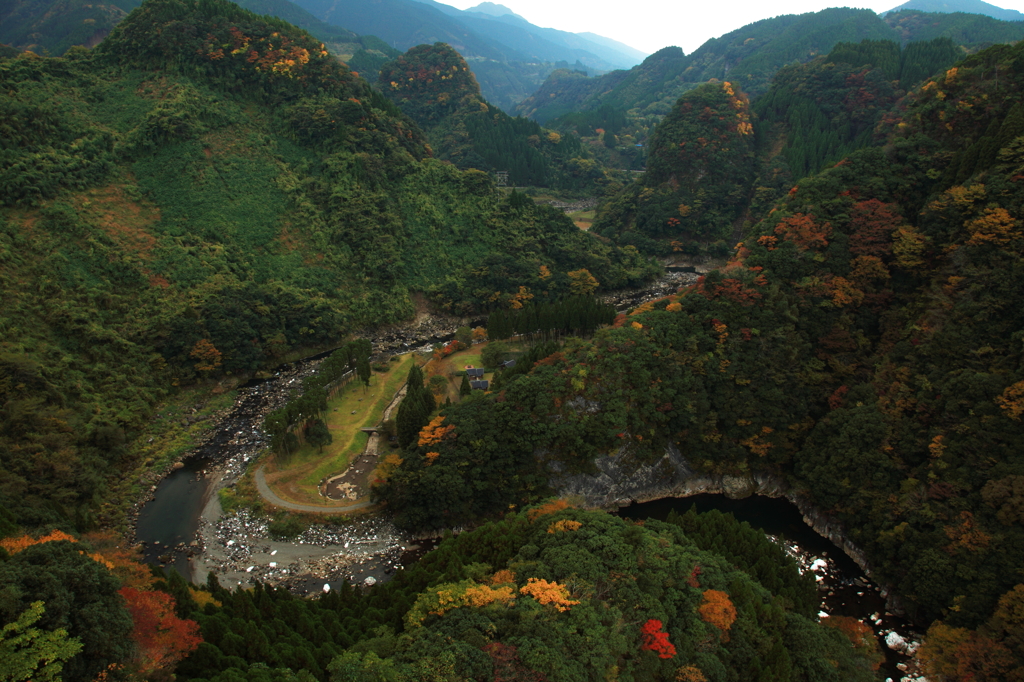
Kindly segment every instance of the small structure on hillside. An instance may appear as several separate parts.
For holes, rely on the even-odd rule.
[[[471,389],[483,390],[487,391],[489,384],[488,380],[475,380],[470,382]]]
[[[481,379],[484,375],[484,368],[473,368],[471,367],[466,369],[466,375],[472,379]]]

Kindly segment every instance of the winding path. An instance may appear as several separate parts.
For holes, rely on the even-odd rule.
[[[343,507],[325,508],[325,507],[292,503],[282,499],[272,491],[266,482],[263,470],[265,466],[260,466],[255,473],[255,482],[258,490],[264,499],[276,506],[297,511],[319,513],[329,513],[333,514],[346,513],[369,507],[372,503],[367,500]]]

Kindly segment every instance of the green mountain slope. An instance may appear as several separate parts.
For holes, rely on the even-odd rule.
[[[134,465],[124,449],[156,401],[181,383],[251,371],[296,347],[334,343],[351,328],[403,319],[412,313],[411,291],[425,292],[441,306],[463,313],[502,303],[523,287],[545,286],[541,298],[569,292],[568,272],[587,267],[609,288],[639,282],[653,270],[639,254],[607,246],[581,232],[560,212],[496,192],[488,176],[432,160],[421,130],[302,30],[218,0],[157,0],[140,6],[94,52],[49,59],[28,55],[0,61],[2,229],[0,275],[6,295],[0,311],[4,367],[19,381],[4,381],[0,489],[6,508],[27,523],[94,512],[104,479]]]
[[[972,51],[995,44],[1016,42],[1024,38],[1024,24],[1020,21],[1003,21],[979,14],[925,12],[908,9],[889,13],[883,17],[886,23],[897,32],[904,43],[913,40],[927,41],[940,37],[948,37],[967,51]]]
[[[958,13],[984,15],[1003,21],[1024,21],[1024,14],[1018,11],[1010,9],[1005,9],[981,0],[910,0],[884,13],[883,16],[908,10],[913,10],[931,13]]]
[[[865,10],[830,9],[815,13],[782,16],[757,22],[707,42],[687,57],[676,48],[664,48],[627,74],[610,74],[591,80],[587,97],[581,98],[576,89],[569,93],[569,104],[563,104],[556,88],[543,89],[520,105],[517,111],[543,122],[568,112],[595,109],[604,104],[623,110],[637,109],[636,116],[651,113],[664,115],[679,96],[694,85],[712,78],[737,82],[753,97],[766,91],[772,74],[779,68],[794,61],[805,61],[830,50],[838,41],[857,42],[863,39],[892,39],[892,31],[874,13]]]
[[[881,18],[866,10],[830,9],[815,13],[783,16],[757,22],[707,42],[689,56],[677,48],[664,48],[627,72],[619,71],[592,78],[565,69],[553,72],[539,90],[516,107],[517,112],[563,132],[577,132],[586,142],[600,139],[596,129],[612,129],[620,141],[601,160],[610,166],[638,169],[643,168],[642,147],[657,124],[684,92],[712,78],[737,84],[754,100],[768,91],[773,75],[782,67],[811,61],[830,52],[839,42],[858,43],[864,40],[889,40],[907,44],[947,38],[960,48],[959,56],[994,44],[1015,42],[1024,37],[1024,25],[973,14],[930,14],[914,11],[893,12]]]
[[[523,118],[512,118],[484,100],[466,61],[450,45],[416,46],[394,61],[384,65],[380,73],[379,89],[427,132],[432,148],[439,159],[450,161],[460,168],[481,170],[486,172],[505,171],[513,185],[593,190],[602,181],[607,181],[602,169],[594,164],[575,136],[562,136],[552,131],[545,131],[536,123]]]
[[[903,49],[894,41],[868,41],[837,44],[832,51],[809,62],[780,68],[769,91],[755,102],[748,113],[745,104],[705,108],[692,102],[700,88],[734,89],[730,83],[704,85],[685,94],[655,130],[647,150],[647,172],[601,209],[594,232],[663,256],[680,249],[690,256],[707,251],[711,244],[741,237],[743,219],[761,215],[797,181],[876,141],[876,127],[904,93],[928,75],[939,73],[956,62],[960,52],[948,38],[927,42],[913,42]],[[736,135],[741,127],[754,135]]]
[[[60,56],[71,47],[78,45],[93,47],[109,34],[112,28],[140,3],[135,0],[121,0],[103,4],[69,0],[14,0],[0,5],[0,43],[5,43],[21,50],[28,50]]]
[[[0,6],[0,41],[19,49],[60,56],[73,46],[94,47],[133,9],[141,3],[137,0],[124,0],[104,5],[65,1],[53,2],[42,0],[20,0]],[[331,52],[340,57],[355,70],[363,70],[373,76],[384,62],[400,53],[372,36],[360,36],[347,29],[325,23],[289,0],[242,0],[239,5],[254,12],[276,17],[308,31],[321,40]]]

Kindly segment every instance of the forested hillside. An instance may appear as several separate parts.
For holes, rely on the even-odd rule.
[[[143,5],[92,53],[76,51],[66,58],[43,59],[30,54],[0,61],[2,139],[0,239],[4,300],[0,307],[3,364],[2,489],[7,510],[22,522],[89,525],[105,488],[103,480],[134,466],[125,449],[157,399],[180,384],[253,371],[294,349],[331,343],[360,326],[402,320],[412,314],[411,291],[423,292],[440,307],[464,314],[503,304],[526,287],[553,299],[570,292],[569,272],[587,268],[606,288],[637,284],[654,271],[635,251],[609,247],[581,232],[561,212],[496,192],[488,175],[433,161],[420,129],[303,31],[217,0],[196,4],[162,0]]]
[[[621,110],[636,109],[635,116],[664,115],[679,96],[688,89],[711,78],[736,82],[754,97],[766,91],[774,71],[793,61],[806,61],[829,50],[838,42],[858,42],[864,39],[884,39],[892,37],[892,30],[870,10],[828,9],[815,13],[782,16],[753,23],[707,42],[688,56],[676,48],[666,48],[652,56],[626,74],[615,72],[587,81],[586,96],[570,92],[571,101],[563,103],[557,94],[552,99],[544,89],[518,106],[518,111],[543,123],[568,112],[596,109],[605,104]],[[654,122],[645,121],[650,128]]]
[[[910,10],[904,10],[899,12],[889,13],[884,16],[885,22],[895,30],[904,43],[914,40],[931,40],[938,37],[948,37],[958,45],[972,51],[995,44],[1016,42],[1024,38],[1024,22],[1000,20],[979,14],[925,12]]]
[[[894,41],[906,47],[910,43],[948,38],[956,46],[958,58],[996,43],[1012,43],[1024,38],[1024,25],[972,14],[942,14],[907,11],[878,16],[867,10],[835,8],[814,13],[781,16],[756,22],[707,42],[688,56],[677,47],[666,47],[628,71],[616,71],[596,77],[565,69],[552,72],[542,87],[517,107],[518,112],[564,133],[576,132],[586,140],[599,136],[595,129],[611,130],[619,139],[615,152],[604,159],[619,167],[643,167],[631,146],[646,143],[654,128],[684,92],[712,78],[735,83],[755,101],[768,91],[778,69],[812,61],[830,52],[837,44],[870,41]],[[605,112],[610,111],[626,118],[619,122]],[[930,72],[919,74],[918,79],[926,77]]]
[[[469,60],[487,99],[508,111],[525,97],[534,92],[552,70],[571,66],[596,72],[631,66],[639,60],[616,49],[570,33],[537,27],[523,20],[490,16],[478,12],[462,11],[441,3],[421,2],[417,0],[379,0],[371,4],[358,0],[299,0],[299,5],[324,21],[349,28],[361,33],[376,35],[400,50],[407,50],[422,44],[447,43]]]
[[[385,64],[380,71],[378,88],[393,102],[425,130],[436,157],[453,163],[460,168],[481,170],[486,172],[505,171],[514,186],[533,186],[592,191],[607,181],[603,168],[594,162],[575,135],[562,136],[522,117],[513,118],[484,100],[467,62],[449,45],[438,43],[413,48],[396,60]]]
[[[996,46],[940,73],[883,117],[884,144],[855,152],[822,173],[800,181],[743,236],[729,264],[674,296],[641,307],[588,342],[569,343],[496,393],[445,410],[446,437],[411,449],[381,492],[409,526],[434,526],[486,511],[486,486],[458,484],[464,480],[490,480],[486,463],[465,453],[465,435],[509,427],[510,460],[502,463],[527,495],[535,478],[589,470],[595,457],[615,453],[622,468],[661,462],[666,448],[677,448],[693,466],[707,472],[745,475],[752,470],[779,473],[845,526],[847,538],[865,551],[879,581],[891,585],[912,617],[931,627],[922,657],[931,678],[950,680],[1012,680],[1023,673],[1020,557],[1024,555],[1024,532],[1019,513],[1024,466],[1020,424],[1024,383],[1021,349],[1022,231],[1024,148],[1024,46]],[[444,501],[423,493],[442,484],[453,492]]]
[[[16,48],[50,56],[60,56],[73,46],[95,47],[131,11],[141,4],[141,0],[119,0],[109,4],[86,3],[75,0],[17,0],[0,7],[0,41]],[[373,75],[383,62],[400,53],[373,36],[360,36],[347,29],[325,23],[288,0],[242,0],[239,5],[256,13],[274,16],[311,33],[327,46],[328,50],[339,56],[355,70],[369,69]]]
[[[876,126],[906,91],[919,84],[926,76],[940,72],[957,61],[958,49],[946,38],[927,42],[915,42],[902,49],[896,42],[867,40],[860,43],[838,43],[832,51],[807,63],[784,67],[777,73],[768,92],[750,106],[743,92],[730,97],[738,88],[728,81],[715,86],[703,85],[686,93],[653,133],[647,152],[647,172],[603,205],[593,228],[596,233],[659,255],[680,251],[690,256],[718,253],[741,236],[744,224],[760,216],[798,180],[876,141]],[[716,102],[706,99],[710,92],[719,92]]]
[[[913,10],[931,13],[946,13],[983,15],[1005,21],[1019,21],[1024,20],[1024,14],[1012,9],[1004,9],[993,4],[978,0],[910,0],[883,14],[887,16],[904,11]]]
[[[20,679],[187,679],[199,681],[500,680],[855,681],[875,679],[880,653],[854,622],[817,618],[819,594],[777,545],[728,517],[691,514],[637,524],[550,498],[609,456],[620,473],[645,469],[654,482],[673,480],[678,456],[704,474],[771,474],[838,525],[908,616],[929,631],[920,656],[928,680],[982,682],[1024,679],[1024,312],[1024,45],[996,45],[951,65],[958,48],[948,40],[839,42],[824,56],[780,69],[754,105],[732,76],[689,85],[650,134],[647,173],[605,205],[590,236],[559,211],[495,187],[486,169],[525,158],[523,173],[570,171],[574,140],[490,109],[458,54],[443,45],[419,47],[383,66],[380,94],[308,32],[220,0],[146,0],[93,51],[73,49],[59,59],[25,53],[0,59],[0,673]],[[518,363],[454,404],[438,405],[416,366],[395,420],[400,449],[374,472],[373,497],[401,528],[415,532],[469,527],[384,584],[356,592],[343,581],[321,599],[300,599],[276,588],[224,591],[213,576],[206,589],[150,574],[113,537],[89,531],[120,520],[146,466],[130,447],[144,429],[167,428],[153,405],[190,387],[248,375],[305,349],[336,345],[355,329],[407,319],[416,294],[455,314],[494,312],[487,331],[494,344],[519,332]],[[641,284],[659,269],[643,255],[676,252],[729,258],[694,285],[615,317],[592,293]],[[613,146],[630,135],[623,110],[603,102],[574,118]],[[641,71],[616,77],[622,93],[645,91],[643,73],[667,77],[691,58],[667,49]],[[732,43],[703,62],[716,70],[737,54],[764,75],[784,46],[756,58]],[[366,342],[351,356],[362,372]]]

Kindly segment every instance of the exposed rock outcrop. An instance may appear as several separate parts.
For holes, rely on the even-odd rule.
[[[847,538],[842,524],[815,508],[808,497],[793,489],[781,475],[763,472],[752,472],[742,475],[716,475],[699,472],[693,468],[678,449],[670,445],[663,457],[654,463],[637,466],[624,450],[595,460],[598,474],[567,474],[557,471],[552,472],[551,484],[560,495],[578,498],[588,508],[613,509],[666,498],[683,498],[699,494],[722,494],[733,499],[741,499],[754,494],[774,498],[785,497],[799,509],[808,525],[845,552],[870,578],[872,569],[864,553]],[[890,611],[896,606],[890,599]]]

